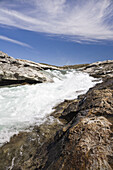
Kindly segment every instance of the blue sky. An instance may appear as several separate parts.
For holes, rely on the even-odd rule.
[[[1,10],[0,11],[0,50],[16,58],[28,59],[37,62],[42,62],[50,64],[58,65],[75,64],[84,63],[88,63],[105,60],[113,60],[113,0],[49,0],[1,0],[0,3]]]

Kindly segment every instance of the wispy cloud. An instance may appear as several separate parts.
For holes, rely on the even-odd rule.
[[[0,35],[0,39],[3,40],[11,42],[19,45],[31,48],[31,46],[25,43],[12,39],[5,36]]]
[[[91,41],[109,40],[113,40],[113,0],[78,0],[69,0],[71,1],[65,0],[30,0],[28,3],[28,0],[19,0],[21,1],[15,0],[9,1],[7,0],[7,3],[3,1],[0,1],[1,10],[0,11],[0,24],[4,24],[8,26],[11,26],[16,27],[22,29],[29,30],[37,32],[42,32],[53,35],[58,35],[62,37],[64,37],[72,41],[80,42],[84,41],[93,42]]]

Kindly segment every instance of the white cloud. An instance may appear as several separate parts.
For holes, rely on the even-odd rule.
[[[31,46],[25,43],[12,39],[5,36],[0,35],[0,39],[3,40],[11,42],[19,45],[31,48]]]
[[[65,0],[29,0],[31,1],[25,0],[12,0],[12,2],[7,0],[7,3],[4,3],[4,1],[1,1],[0,4],[1,8],[0,13],[0,24],[3,24],[8,26],[12,26],[23,29],[28,30],[39,32],[43,32],[49,34],[62,36],[70,40],[79,42],[86,41],[112,40],[113,40],[113,1],[111,0],[76,0],[69,0],[71,1]]]

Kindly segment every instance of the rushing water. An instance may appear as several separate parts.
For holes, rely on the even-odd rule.
[[[32,85],[28,85],[13,87],[7,88],[9,87],[1,88],[0,89],[0,144],[2,144],[7,141],[9,141],[10,137],[14,134],[18,133],[20,130],[24,130],[26,128],[30,126],[36,125],[43,123],[47,116],[52,112],[52,108],[57,104],[61,102],[65,99],[72,99],[76,98],[79,94],[83,94],[84,93],[91,87],[95,85],[94,78],[91,77],[87,74],[75,71],[76,70],[66,71],[52,71],[48,70],[47,72],[46,70],[47,75],[51,77],[54,81],[53,83],[47,83]]]

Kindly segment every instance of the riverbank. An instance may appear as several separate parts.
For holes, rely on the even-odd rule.
[[[50,124],[49,121],[43,125],[38,127],[34,127],[33,131],[29,132],[19,133],[19,135],[12,137],[10,142],[2,147],[0,151],[0,166],[3,170],[7,167],[11,167],[11,165],[13,170],[22,169],[70,169],[88,169],[113,169],[112,159],[113,161],[113,142],[112,138],[113,134],[113,102],[112,98],[113,94],[113,79],[111,78],[99,84],[92,88],[84,95],[80,95],[77,99],[73,100],[67,100],[62,103],[55,108],[57,110],[51,115],[58,118],[63,123],[61,123],[56,120],[54,123]]]
[[[52,123],[49,119],[43,125],[32,127],[32,130],[28,132],[20,132],[19,134],[12,137],[9,143],[7,143],[0,148],[0,169],[4,170],[9,169],[18,170],[22,170],[49,169],[51,170],[56,169],[63,169],[61,170],[76,169],[88,170],[91,169],[105,169],[109,170],[113,169],[113,105],[113,61],[106,61],[92,64],[84,67],[79,70],[86,72],[95,77],[102,78],[103,82],[96,85],[93,88],[89,89],[87,93],[82,95],[79,95],[77,99],[71,100],[66,100],[54,108],[56,110],[50,115],[55,118]]]

